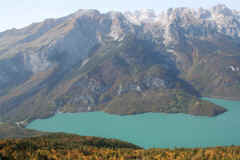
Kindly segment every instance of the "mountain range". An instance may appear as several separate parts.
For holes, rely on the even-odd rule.
[[[80,10],[68,16],[56,19],[48,19],[39,23],[34,23],[22,29],[12,29],[0,33],[0,122],[17,124],[19,126],[24,126],[35,119],[48,117],[60,112],[77,112],[100,111],[122,115],[136,114],[150,112],[183,113],[204,116],[215,116],[227,110],[210,102],[201,100],[201,97],[213,97],[240,100],[240,12],[229,8],[224,5],[218,5],[208,9],[199,9],[181,8],[169,9],[158,14],[151,10],[141,10],[134,12],[115,12],[101,13],[96,10]]]

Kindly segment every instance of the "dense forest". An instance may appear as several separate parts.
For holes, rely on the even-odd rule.
[[[87,137],[72,135],[68,135],[60,133],[54,134],[30,138],[16,139],[8,139],[0,140],[0,159],[5,160],[73,160],[108,160],[106,159],[115,160],[134,160],[138,159],[151,160],[167,160],[171,159],[182,160],[240,160],[240,147],[235,146],[225,147],[208,148],[204,149],[197,148],[193,149],[151,149],[145,150],[138,146],[125,142],[119,141],[119,140],[99,138],[95,137]]]

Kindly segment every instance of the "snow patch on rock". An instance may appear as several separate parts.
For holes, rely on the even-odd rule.
[[[234,72],[236,72],[240,71],[240,68],[233,65],[232,65],[228,67],[230,69]]]

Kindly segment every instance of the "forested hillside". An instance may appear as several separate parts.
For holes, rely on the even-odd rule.
[[[194,160],[240,160],[240,147],[230,146],[232,147],[221,147],[201,149],[200,148],[190,149],[153,149],[145,150],[135,145],[117,140],[92,137],[83,137],[74,135],[58,134],[51,134],[51,135],[39,137],[23,139],[12,139],[0,140],[0,157],[4,160],[66,160],[129,160],[143,159],[150,160]]]

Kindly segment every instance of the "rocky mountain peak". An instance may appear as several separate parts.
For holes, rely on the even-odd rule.
[[[143,9],[135,11],[135,15],[142,19],[152,19],[156,18],[157,15],[156,14],[154,10],[152,9]]]
[[[113,11],[109,11],[111,12],[107,12],[106,15],[110,17],[112,19],[118,18],[122,18],[125,16],[121,13],[123,12]]]
[[[79,10],[73,14],[71,15],[75,18],[78,18],[84,16],[91,17],[92,18],[100,16],[101,14],[98,10],[92,9],[81,9]]]
[[[181,8],[176,8],[172,9],[172,8],[167,10],[167,15],[169,16],[173,15],[178,16],[189,14],[193,14],[195,11],[195,10],[190,8],[184,7],[179,7]]]
[[[229,8],[224,4],[219,4],[215,6],[210,9],[214,14],[220,14],[226,16],[232,16],[232,10]]]
[[[143,23],[152,23],[156,21],[157,17],[157,15],[154,10],[150,9],[140,9],[142,10],[137,10],[134,12],[125,12],[125,16],[127,17],[129,21],[135,24],[139,25]]]

